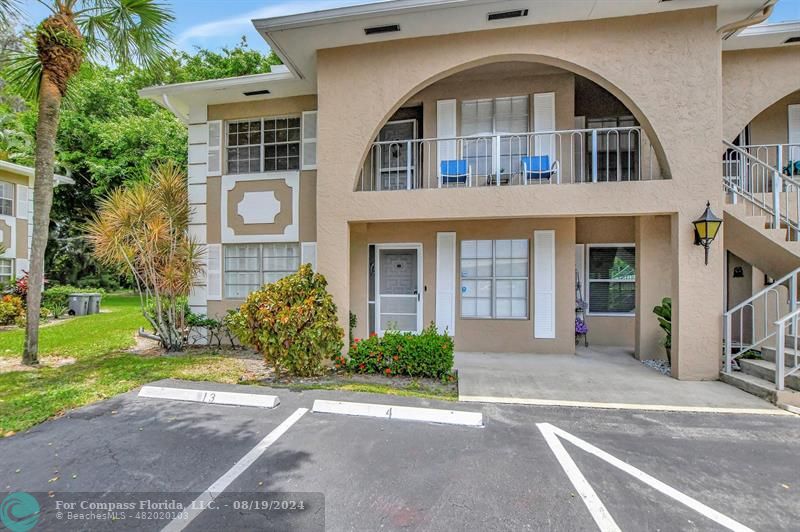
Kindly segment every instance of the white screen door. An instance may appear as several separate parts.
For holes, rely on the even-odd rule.
[[[376,245],[376,285],[378,289],[376,304],[376,322],[378,335],[393,330],[407,332],[419,332],[421,328],[421,320],[422,300],[420,288],[421,268],[421,245]]]

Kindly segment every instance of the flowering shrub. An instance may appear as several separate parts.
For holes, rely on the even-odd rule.
[[[356,338],[350,348],[349,360],[344,357],[335,358],[335,365],[339,368],[344,368],[357,373],[377,373],[389,376],[396,375],[405,375],[416,377],[446,378],[451,374],[454,360],[453,355],[454,345],[451,337],[438,332],[433,323],[419,334],[394,332],[386,332],[383,337],[373,335],[363,340]]]
[[[278,373],[285,370],[294,375],[305,376],[321,373],[323,358],[335,359],[342,351],[344,331],[338,324],[336,310],[332,297],[327,291],[327,283],[323,275],[313,273],[310,265],[304,264],[297,272],[265,286],[250,294],[238,313],[231,314],[226,320],[228,327],[241,343],[258,351],[264,355],[266,362],[274,367]]]
[[[24,319],[25,311],[23,301],[19,296],[13,295],[4,295],[0,301],[0,325],[8,325],[15,324],[20,318]]]

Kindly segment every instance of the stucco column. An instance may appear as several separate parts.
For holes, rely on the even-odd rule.
[[[349,325],[350,291],[349,283],[350,265],[350,249],[349,228],[346,221],[325,216],[321,210],[318,216],[317,270],[325,276],[328,282],[328,289],[337,307],[339,323],[344,332],[345,351],[347,348],[347,337]]]
[[[662,344],[665,335],[659,326],[657,319],[651,309],[660,304],[663,298],[672,296],[671,255],[672,250],[670,241],[671,231],[669,216],[638,216],[635,222],[635,240],[637,253],[636,270],[636,302],[635,335],[635,354],[638,359],[666,359],[666,354]]]
[[[723,306],[724,252],[721,239],[723,228],[711,248],[708,265],[704,265],[704,252],[702,247],[694,245],[693,220],[702,213],[703,205],[699,200],[692,211],[683,210],[671,216],[672,288],[672,376],[684,380],[713,380],[718,378],[722,352],[722,312]],[[712,207],[713,212],[722,212],[722,203],[714,201]]]

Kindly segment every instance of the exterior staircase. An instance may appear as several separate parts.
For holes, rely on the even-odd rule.
[[[727,153],[724,162],[723,182],[728,201],[724,210],[726,249],[778,280],[724,313],[725,356],[724,366],[720,379],[743,390],[800,413],[800,303],[800,187],[800,182],[754,156],[745,150],[726,142]]]

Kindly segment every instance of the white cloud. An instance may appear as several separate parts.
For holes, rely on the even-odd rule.
[[[371,0],[316,0],[288,1],[282,0],[271,5],[236,16],[212,22],[192,26],[183,31],[176,39],[176,43],[179,47],[183,47],[192,40],[200,38],[207,39],[218,37],[236,37],[253,30],[252,19],[267,18],[293,14],[309,12],[350,5],[367,3]]]

